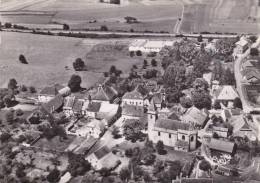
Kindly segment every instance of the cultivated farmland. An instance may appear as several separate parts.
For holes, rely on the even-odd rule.
[[[127,45],[130,40],[119,40],[85,39],[51,36],[40,35],[20,33],[1,32],[0,59],[0,87],[5,87],[10,78],[15,78],[18,82],[29,86],[32,85],[41,88],[47,85],[53,84],[55,83],[66,84],[72,74],[76,73],[81,75],[83,81],[82,86],[85,87],[89,87],[95,83],[103,80],[103,71],[107,71],[111,65],[117,65],[118,68],[124,71],[128,71],[132,65],[141,61],[136,58],[131,58],[128,56],[123,54],[110,55],[102,54],[99,50],[103,48],[103,44],[110,48],[109,52],[113,52],[114,44]],[[72,62],[78,57],[82,58],[86,63],[89,71],[75,72],[72,66]],[[29,64],[21,64],[18,59],[20,54],[24,54]],[[100,49],[92,49],[97,47]],[[68,65],[68,69],[64,68]]]

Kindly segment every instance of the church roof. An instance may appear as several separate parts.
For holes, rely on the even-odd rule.
[[[184,123],[176,120],[166,119],[158,119],[155,123],[155,127],[158,128],[162,129],[169,130],[177,131],[178,129],[185,130],[189,130],[190,126],[188,123]]]
[[[234,86],[228,85],[224,85],[222,86],[214,92],[215,98],[218,100],[233,100],[238,97],[239,97],[236,90]]]

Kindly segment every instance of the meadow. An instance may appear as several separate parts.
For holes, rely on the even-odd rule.
[[[66,85],[69,79],[72,74],[79,74],[82,78],[82,86],[87,88],[98,82],[102,82],[104,80],[103,76],[103,72],[108,70],[111,65],[115,65],[120,69],[125,72],[129,71],[133,64],[139,63],[141,58],[131,58],[125,53],[108,55],[92,48],[99,47],[103,47],[102,45],[108,46],[113,48],[113,44],[118,44],[119,40],[86,39],[63,37],[39,35],[23,33],[5,32],[0,33],[1,38],[0,51],[0,87],[6,87],[10,78],[15,78],[18,83],[27,85],[28,86],[34,86],[39,89],[52,84],[58,83]],[[73,69],[72,64],[76,58],[82,58],[90,69],[87,71],[77,72]],[[18,58],[20,54],[24,54],[29,64],[23,64],[19,62]],[[121,39],[123,45],[127,45],[130,41]],[[113,52],[112,48],[109,52]]]

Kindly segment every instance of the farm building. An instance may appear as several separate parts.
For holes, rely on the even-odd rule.
[[[163,41],[155,40],[148,40],[140,39],[138,40],[134,40],[129,46],[129,51],[132,52],[140,51],[144,53],[156,52],[157,53],[161,51],[163,47],[168,46],[173,46],[174,41],[169,41],[161,40]]]

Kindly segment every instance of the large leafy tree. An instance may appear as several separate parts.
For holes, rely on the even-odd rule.
[[[80,84],[81,86],[81,81],[82,81],[80,76],[78,75],[74,75],[76,74],[72,75],[68,83],[68,87],[70,88],[72,92],[76,92],[80,90],[81,88]]]
[[[209,94],[210,93],[208,93],[205,91],[194,91],[192,94],[192,99],[194,106],[198,108],[199,109],[204,109],[202,108],[210,109],[211,107],[211,98]]]
[[[173,63],[167,68],[163,76],[164,84],[167,87],[174,87],[178,89],[182,89],[184,87],[185,75],[186,70],[184,64],[182,63]]]

